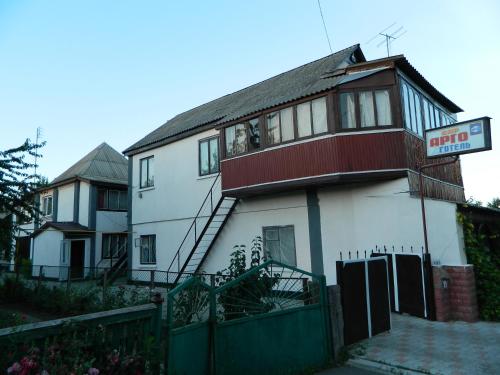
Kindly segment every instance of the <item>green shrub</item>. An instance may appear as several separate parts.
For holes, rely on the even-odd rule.
[[[488,248],[486,244],[486,236],[477,230],[469,217],[459,212],[458,219],[463,226],[465,247],[468,262],[474,265],[479,312],[482,320],[500,321],[500,258],[498,250]]]

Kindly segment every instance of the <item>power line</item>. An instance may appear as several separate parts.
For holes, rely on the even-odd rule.
[[[325,21],[323,14],[321,5],[320,0],[317,0],[318,5],[324,29],[329,47],[331,53],[333,53],[333,52],[329,36]]]

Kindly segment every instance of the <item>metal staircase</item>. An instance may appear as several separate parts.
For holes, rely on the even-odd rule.
[[[193,220],[174,257],[168,269],[168,271],[176,274],[173,284],[174,286],[190,274],[197,273],[208,255],[212,247],[232,213],[238,202],[237,198],[226,197],[222,195],[221,188],[221,179],[219,173],[213,183],[199,210]]]

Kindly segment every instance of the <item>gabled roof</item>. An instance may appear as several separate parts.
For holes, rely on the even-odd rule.
[[[124,154],[131,155],[158,147],[204,130],[216,127],[243,117],[258,113],[267,109],[312,95],[326,91],[349,81],[359,79],[386,69],[398,68],[430,95],[454,114],[463,110],[446,97],[435,88],[411,65],[403,55],[398,55],[367,62],[358,44],[347,48],[238,91],[189,110],[176,116],[125,150]]]
[[[65,181],[77,178],[91,181],[118,184],[128,184],[128,161],[123,155],[104,142],[89,153],[52,181],[49,185],[54,185],[59,184]]]
[[[33,232],[32,236],[35,237],[47,229],[52,228],[58,231],[65,233],[70,233],[89,234],[94,232],[90,231],[89,232],[89,228],[80,224],[73,222],[47,222]]]
[[[358,61],[366,61],[358,44],[347,48],[312,62],[273,77],[228,95],[222,97],[187,111],[176,116],[125,150],[125,154],[129,155],[160,146],[164,141],[195,129],[205,126],[213,127],[266,109],[327,90],[335,86],[338,81],[337,77],[323,77],[324,74]]]

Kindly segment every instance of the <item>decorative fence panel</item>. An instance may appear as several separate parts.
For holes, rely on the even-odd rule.
[[[168,294],[168,330],[167,366],[169,374],[297,374],[319,368],[327,364],[332,357],[331,333],[326,292],[325,278],[273,261],[268,261],[233,279],[227,276],[213,276],[210,285],[195,277],[178,286]]]

